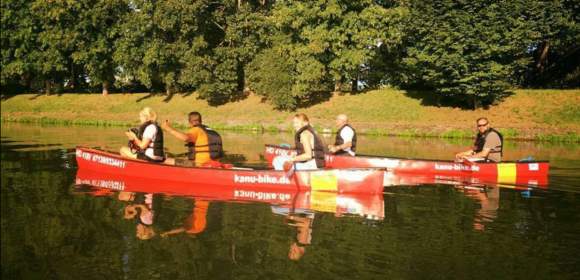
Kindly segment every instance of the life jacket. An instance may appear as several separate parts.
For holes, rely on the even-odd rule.
[[[297,150],[297,155],[303,154],[305,153],[303,144],[300,141],[300,136],[306,129],[312,134],[314,138],[313,157],[316,162],[317,168],[325,168],[325,148],[321,140],[310,125],[306,125],[300,129],[295,133],[295,146]]]
[[[353,135],[352,141],[352,145],[350,148],[351,151],[356,152],[356,148],[357,140],[356,131],[353,127],[348,124],[347,124],[343,126],[337,131],[337,132],[334,145],[337,146],[344,144],[344,139],[342,139],[341,134],[342,130],[346,127],[348,127],[353,130],[354,134]],[[335,155],[348,154],[345,150],[340,150],[335,153]]]
[[[186,147],[188,147],[188,159],[195,160],[196,153],[209,153],[211,159],[215,160],[216,159],[222,158],[224,154],[223,149],[222,143],[222,139],[219,133],[212,129],[204,125],[195,125],[203,129],[207,136],[208,140],[208,145],[196,145],[196,143],[190,142],[186,143]],[[196,149],[201,147],[208,147],[208,151],[196,151]]]
[[[164,143],[163,132],[159,125],[156,122],[148,121],[144,123],[138,128],[137,138],[140,140],[143,140],[143,135],[146,129],[149,125],[153,125],[156,127],[157,131],[155,136],[155,140],[153,142],[153,147],[151,147],[151,143],[146,149],[151,148],[153,148],[153,154],[160,157],[165,158],[164,147]]]
[[[499,153],[503,158],[503,138],[502,134],[493,128],[489,128],[485,133],[478,133],[474,143],[474,146],[473,151],[477,153],[482,152],[485,145],[485,140],[488,135],[493,132],[495,133],[499,136],[500,140],[500,145],[491,149],[490,153]]]

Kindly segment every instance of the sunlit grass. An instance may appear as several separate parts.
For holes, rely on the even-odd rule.
[[[334,119],[337,114],[346,113],[359,133],[371,135],[387,135],[411,137],[473,138],[475,132],[474,123],[478,117],[488,116],[493,126],[501,131],[507,139],[533,139],[545,141],[562,141],[579,142],[577,132],[580,128],[580,90],[518,90],[499,104],[488,109],[466,110],[458,108],[424,105],[420,98],[412,97],[403,90],[383,89],[354,94],[336,94],[327,101],[296,111],[306,113],[317,130],[328,129],[335,131]],[[262,132],[292,131],[291,119],[296,112],[277,111],[260,97],[252,95],[243,100],[219,106],[210,106],[195,94],[178,94],[171,96],[144,93],[140,94],[114,94],[104,97],[99,94],[21,95],[10,97],[4,96],[2,102],[2,121],[61,124],[67,125],[129,126],[138,124],[138,112],[147,105],[158,112],[160,121],[167,119],[178,127],[187,127],[187,112],[196,111],[202,113],[205,123],[217,129]]]

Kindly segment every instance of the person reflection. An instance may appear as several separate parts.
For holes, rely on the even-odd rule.
[[[191,237],[193,237],[199,234],[205,230],[207,225],[207,215],[208,209],[210,204],[209,201],[199,200],[194,200],[194,207],[192,212],[184,222],[182,227],[177,228],[161,233],[160,236],[164,238],[174,234],[184,233]]]
[[[147,240],[153,238],[156,234],[156,233],[153,227],[154,218],[153,203],[153,194],[147,194],[141,195],[131,192],[119,192],[118,199],[122,201],[132,202],[124,208],[124,219],[130,220],[131,219],[135,219],[137,223],[136,228],[136,237],[142,240]]]
[[[499,202],[500,190],[499,186],[488,186],[484,185],[482,188],[466,187],[464,189],[464,193],[469,197],[480,203],[481,207],[477,212],[474,218],[473,227],[476,230],[480,231],[484,231],[487,224],[493,222],[497,218],[497,214],[499,207]]]
[[[272,212],[276,214],[285,216],[285,221],[288,225],[296,228],[296,234],[293,241],[290,245],[288,256],[289,260],[298,261],[304,256],[307,246],[311,245],[312,227],[313,221],[315,216],[313,211],[306,209],[297,209],[280,206],[271,206]]]
[[[287,221],[288,225],[296,227],[296,234],[294,242],[291,243],[290,248],[288,254],[289,259],[292,260],[297,261],[301,259],[305,253],[306,247],[311,244],[312,226],[313,218],[309,217],[301,216],[295,214],[291,214],[287,216]]]

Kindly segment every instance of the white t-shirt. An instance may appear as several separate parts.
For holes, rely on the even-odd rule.
[[[143,141],[146,139],[150,139],[151,141],[149,145],[146,149],[145,151],[145,155],[152,159],[156,160],[160,160],[163,158],[162,157],[154,155],[154,148],[153,150],[154,144],[155,139],[156,141],[157,128],[155,125],[151,124],[146,127],[146,128],[143,134]]]
[[[341,130],[340,135],[341,139],[342,138],[344,143],[351,142],[352,142],[354,136],[354,132],[353,129],[348,126],[346,126]],[[350,147],[342,150],[348,153],[352,156],[356,155],[355,154],[351,149]]]

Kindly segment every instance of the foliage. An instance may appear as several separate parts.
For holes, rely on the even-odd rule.
[[[432,91],[437,101],[443,98],[465,108],[492,104],[503,97],[506,89],[523,86],[544,87],[548,86],[567,87],[580,85],[580,70],[578,66],[580,30],[577,24],[580,5],[575,0],[553,1],[527,0],[502,1],[468,0],[360,0],[269,1],[263,0],[190,1],[182,0],[153,1],[143,0],[18,1],[6,0],[1,3],[1,89],[4,94],[30,91],[71,92],[94,91],[100,85],[105,95],[109,90],[144,89],[153,92],[163,91],[167,94],[195,91],[211,105],[220,105],[245,98],[249,89],[263,97],[279,109],[290,111],[326,100],[331,92],[388,86]]]
[[[566,12],[558,2],[531,1],[526,0],[514,1],[502,1],[490,4],[489,1],[412,1],[410,21],[405,32],[407,42],[406,55],[400,60],[405,70],[401,80],[405,84],[430,88],[442,95],[455,97],[463,104],[470,103],[476,108],[480,103],[491,104],[496,98],[501,98],[506,89],[521,84],[527,69],[533,60],[532,52],[542,42],[558,36],[557,33],[569,23]]]

